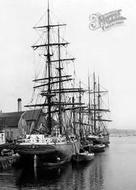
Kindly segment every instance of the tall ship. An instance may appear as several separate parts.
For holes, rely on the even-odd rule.
[[[112,121],[108,118],[107,112],[108,113],[110,112],[109,108],[105,108],[104,99],[103,101],[103,96],[108,93],[108,91],[104,89],[105,90],[101,89],[99,78],[98,76],[98,82],[96,82],[96,77],[94,72],[93,74],[93,87],[94,88],[90,89],[90,81],[89,84],[88,92],[89,96],[89,102],[88,107],[89,119],[90,129],[88,137],[90,140],[91,138],[93,142],[97,144],[103,144],[107,146],[110,142],[109,137],[109,133],[107,127],[107,123]],[[92,99],[92,103],[91,101]]]
[[[80,87],[75,87],[74,82],[73,76],[67,72],[71,71],[68,66],[75,60],[69,56],[67,52],[67,47],[69,43],[65,41],[61,35],[61,31],[65,24],[56,24],[52,23],[50,12],[49,3],[48,1],[47,15],[46,16],[47,23],[39,26],[39,25],[34,27],[40,34],[40,39],[37,43],[32,46],[34,52],[38,52],[38,54],[43,64],[43,71],[41,68],[39,76],[34,79],[34,91],[37,92],[38,96],[40,100],[36,99],[36,102],[32,101],[32,103],[25,106],[31,110],[25,112],[22,116],[19,122],[19,128],[21,137],[16,144],[15,151],[23,157],[35,159],[42,163],[46,166],[53,166],[63,164],[66,162],[69,162],[74,154],[79,153],[80,147],[80,140],[78,131],[75,127],[74,122],[74,110],[77,110],[84,106],[83,104],[76,100],[75,96],[84,90]]]

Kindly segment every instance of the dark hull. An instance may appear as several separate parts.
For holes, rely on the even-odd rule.
[[[3,143],[5,144],[0,144],[0,152],[1,154],[2,150],[6,149],[10,150],[14,150],[14,144],[12,143]]]
[[[77,153],[78,151],[79,153],[80,144],[78,141],[76,142],[70,142],[62,144],[42,145],[19,145],[21,144],[16,145],[15,152],[21,155],[25,160],[32,159],[33,161],[35,154],[37,158],[37,162],[40,164],[42,164],[45,166],[55,166],[63,164],[67,162],[71,161],[72,155]]]
[[[94,154],[86,154],[88,153],[84,154],[80,153],[72,156],[72,161],[75,162],[86,162],[90,161],[94,159]]]
[[[21,155],[40,155],[49,153],[53,152],[57,151],[56,150],[55,146],[49,145],[33,145],[35,144],[29,145],[23,145],[17,144],[15,149],[15,153],[16,152]]]
[[[0,144],[0,153],[3,149],[7,148],[6,143],[4,144]]]
[[[100,137],[96,140],[97,143],[101,143],[106,145],[107,147],[110,143],[109,139],[109,135],[104,135],[106,136]]]
[[[93,136],[88,138],[89,141],[95,144],[103,144],[107,146],[110,144],[109,135],[107,134],[108,135],[98,136],[96,138],[94,137]]]
[[[105,146],[106,145],[102,146],[99,144],[93,145],[89,145],[89,144],[85,146],[84,145],[83,149],[91,153],[91,152],[95,153],[104,152],[105,150]]]
[[[101,145],[103,146],[99,145],[92,145],[90,148],[91,152],[97,153],[102,152],[106,151],[105,150],[105,146]]]

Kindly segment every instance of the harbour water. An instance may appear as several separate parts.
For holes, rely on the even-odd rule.
[[[74,165],[70,164],[66,165],[61,168],[57,169],[48,170],[44,168],[36,169],[32,167],[24,167],[24,169],[20,167],[0,172],[0,190],[29,190],[27,189],[35,190],[67,190],[136,190],[136,177],[135,179],[136,172],[136,137],[111,137],[111,145],[107,148],[105,152],[97,154],[92,162],[87,164],[78,164]]]

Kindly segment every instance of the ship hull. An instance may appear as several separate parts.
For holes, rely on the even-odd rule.
[[[109,139],[109,135],[105,135],[101,137],[100,137],[97,139],[96,140],[97,143],[101,144],[105,144],[107,147],[110,143]]]
[[[95,153],[104,152],[105,150],[106,145],[104,144],[97,144],[91,145],[93,144],[89,144],[85,146],[84,145],[83,149],[91,153],[91,152]]]
[[[94,153],[83,152],[85,153],[81,153],[74,155],[73,154],[72,161],[75,162],[85,162],[92,161],[94,158]]]
[[[91,152],[97,153],[102,152],[106,151],[105,150],[105,145],[103,144],[95,144],[97,145],[92,145],[90,148]]]
[[[92,135],[87,137],[87,139],[95,144],[103,144],[107,146],[110,144],[109,137],[108,133],[107,135],[97,136],[92,136]]]
[[[71,161],[72,155],[73,155],[79,152],[80,146],[80,142],[78,141],[74,141],[76,142],[71,142],[56,144],[49,145],[42,144],[44,145],[38,144],[31,144],[24,145],[26,144],[21,145],[21,144],[16,145],[15,152],[19,154],[21,157],[26,158],[26,160],[30,158],[30,159],[34,159],[35,154],[36,155],[38,163],[43,163],[43,165],[48,166],[59,165],[62,163],[63,165],[66,161],[67,162]]]

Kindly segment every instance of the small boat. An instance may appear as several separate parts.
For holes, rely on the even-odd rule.
[[[102,144],[95,144],[90,146],[90,150],[95,153],[104,152],[106,147],[106,145]]]
[[[86,144],[82,144],[82,148],[86,151],[90,152],[88,153],[95,152],[93,153],[104,152],[105,151],[106,145],[102,143],[96,143],[91,139],[88,143],[88,141],[86,141],[87,143]]]
[[[10,149],[4,149],[1,151],[1,155],[4,156],[12,156],[14,153],[14,151]]]
[[[78,153],[72,156],[72,161],[77,162],[85,162],[90,161],[94,159],[94,153],[89,153],[88,151],[84,151],[86,152]]]
[[[107,147],[110,143],[109,138],[109,134],[107,130],[107,134],[105,133],[106,134],[93,135],[89,134],[91,135],[88,135],[87,139],[90,140],[92,140],[94,143],[99,144],[105,144]]]

